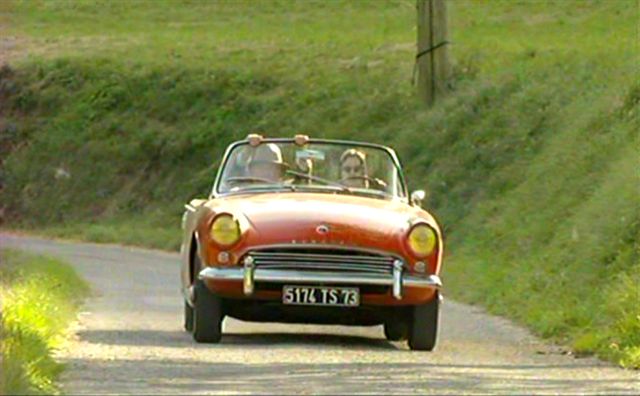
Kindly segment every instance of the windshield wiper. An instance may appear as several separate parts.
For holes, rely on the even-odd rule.
[[[286,184],[270,184],[272,185],[253,186],[249,185],[234,187],[229,190],[229,192],[234,192],[255,191],[266,191],[282,189],[287,189],[296,193],[297,189],[295,186]]]
[[[225,182],[230,183],[240,183],[244,182],[255,183],[263,183],[267,185],[247,185],[235,187],[237,191],[241,190],[254,189],[265,189],[282,188],[282,187],[290,189],[292,191],[296,191],[295,187],[291,185],[276,182],[272,180],[264,178],[252,176],[238,176],[234,177],[230,177],[225,180]]]
[[[315,176],[309,175],[304,173],[291,170],[288,170],[284,173],[304,178],[310,180],[319,182],[329,186],[339,187],[341,191],[352,193],[353,191],[348,187],[336,182],[330,180]]]

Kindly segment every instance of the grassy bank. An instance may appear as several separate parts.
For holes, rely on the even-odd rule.
[[[414,60],[414,2],[164,2],[14,2],[12,32],[30,56],[16,57],[0,82],[7,104],[0,145],[6,156],[0,203],[6,207],[8,227],[100,242],[121,242],[171,249],[177,248],[182,206],[189,198],[208,194],[221,154],[228,143],[257,130],[274,137],[304,132],[313,136],[359,139],[389,144],[398,150],[413,189],[426,188],[430,195],[428,206],[446,228],[448,253],[444,276],[451,297],[486,306],[490,311],[514,318],[539,334],[567,344],[582,353],[594,353],[630,367],[640,366],[640,309],[638,303],[639,224],[638,127],[640,88],[638,81],[637,1],[497,2],[451,2],[451,48],[455,63],[450,96],[428,112],[416,104],[410,80]]]
[[[61,364],[55,361],[53,353],[65,340],[70,322],[74,320],[81,301],[88,293],[88,287],[67,264],[50,258],[0,249],[0,300],[2,304],[0,327],[0,349],[2,356],[0,375],[0,394],[59,394],[60,388],[56,381],[63,368]]]

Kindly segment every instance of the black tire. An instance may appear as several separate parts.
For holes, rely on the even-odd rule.
[[[385,338],[389,341],[401,341],[406,339],[408,330],[406,323],[402,322],[389,322],[384,324],[384,332]]]
[[[193,330],[194,309],[185,301],[184,304],[184,329],[188,332],[192,332]]]
[[[440,301],[438,293],[436,293],[433,300],[425,304],[413,307],[412,318],[412,322],[410,328],[408,344],[411,350],[431,351],[436,347],[437,339],[439,316],[439,307]]]
[[[217,343],[221,340],[222,330],[221,326],[223,317],[221,299],[210,291],[201,280],[197,280],[195,284],[195,303],[193,311],[193,337],[196,342],[201,343]]]

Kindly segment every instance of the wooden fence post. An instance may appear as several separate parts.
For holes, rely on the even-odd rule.
[[[447,92],[447,83],[451,70],[447,45],[448,39],[446,0],[417,0],[417,47],[416,64],[418,75],[417,86],[419,98],[426,104],[430,106]]]

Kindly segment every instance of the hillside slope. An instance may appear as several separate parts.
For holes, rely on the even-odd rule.
[[[210,3],[191,2],[154,4],[117,2],[14,2],[12,30],[29,56],[16,56],[0,75],[3,119],[0,132],[4,187],[0,194],[9,227],[98,241],[114,241],[175,249],[182,204],[191,197],[208,193],[220,155],[228,143],[256,130],[272,137],[302,132],[319,137],[338,137],[387,143],[398,150],[413,189],[426,188],[430,195],[427,205],[446,227],[448,254],[444,277],[450,296],[487,306],[489,310],[515,318],[538,333],[571,344],[577,352],[598,354],[627,366],[640,366],[640,244],[638,111],[640,99],[637,1],[554,2],[455,2],[451,11],[453,52],[456,62],[451,95],[428,112],[416,104],[411,83],[415,12],[412,1],[370,3],[350,2],[310,2]]]

